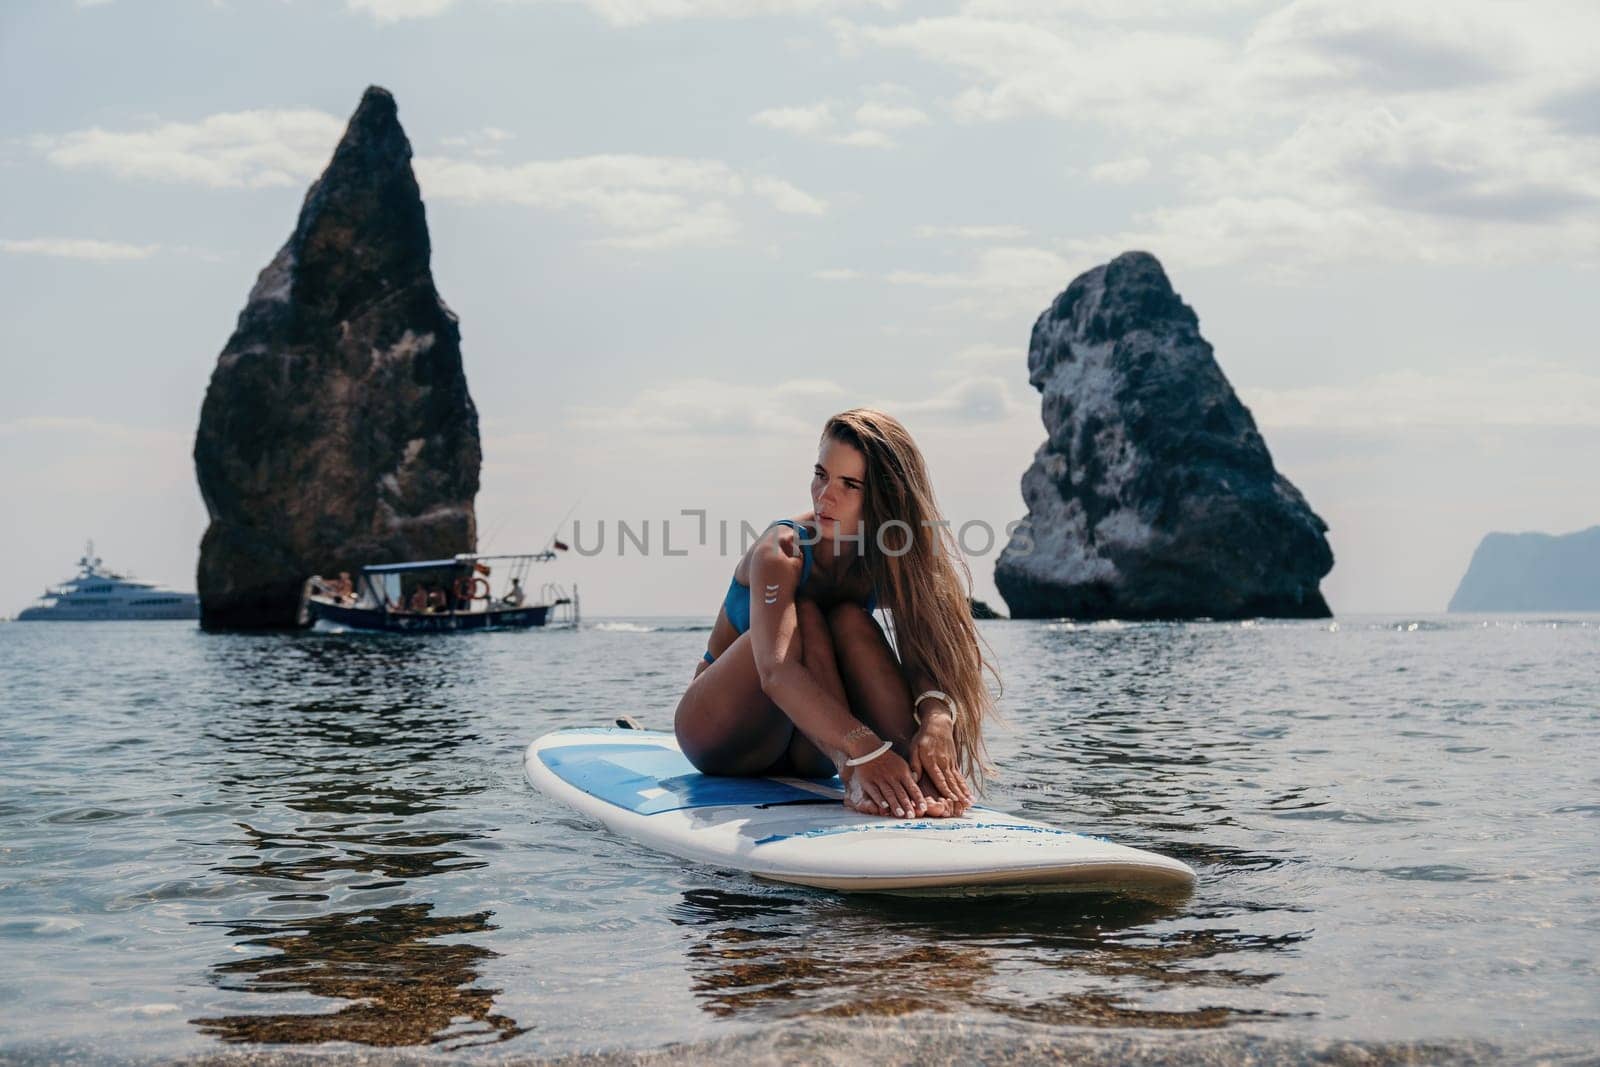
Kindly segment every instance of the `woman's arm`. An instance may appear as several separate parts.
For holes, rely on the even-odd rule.
[[[954,717],[946,703],[938,698],[928,697],[915,707],[924,731],[931,726],[942,726],[947,729],[953,726]],[[918,695],[938,688],[937,683],[913,657],[907,655],[904,665],[904,673],[910,687],[913,700]]]
[[[780,543],[781,533],[761,540],[753,551],[750,568],[751,640],[762,689],[808,737],[818,742],[837,764],[845,757],[863,756],[882,743],[873,734],[858,729],[863,725],[844,704],[822,687],[804,663],[795,597],[804,561],[786,554]],[[847,743],[843,738],[854,730],[856,735]]]
[[[763,692],[776,703],[802,733],[816,742],[837,766],[846,787],[846,803],[856,810],[866,810],[874,803],[882,813],[913,818],[929,807],[908,764],[850,712],[849,706],[825,689],[805,664],[795,596],[803,563],[787,555],[776,537],[757,544],[750,565],[751,613],[751,641]],[[871,757],[848,770],[846,759]]]
[[[971,805],[973,797],[959,769],[954,736],[954,716],[948,705],[940,698],[926,697],[915,707],[921,724],[911,742],[910,768],[914,777],[926,772],[945,799],[956,802],[959,810]],[[909,654],[903,662],[904,674],[911,686],[913,700],[921,694],[938,688],[936,680]]]

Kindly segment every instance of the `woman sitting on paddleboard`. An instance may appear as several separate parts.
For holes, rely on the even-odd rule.
[[[995,669],[982,655],[967,593],[972,579],[938,508],[920,451],[903,424],[881,411],[859,407],[831,417],[823,429],[811,484],[812,511],[771,524],[738,564],[701,663],[675,711],[675,735],[687,759],[707,774],[826,777],[837,772],[846,785],[845,805],[857,811],[906,817],[959,815],[973,802],[967,778],[978,784],[994,769],[987,763],[981,730],[995,709],[980,672]],[[871,613],[880,604],[892,614],[896,645],[892,646]]]

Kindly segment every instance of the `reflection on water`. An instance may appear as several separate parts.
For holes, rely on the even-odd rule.
[[[498,954],[467,943],[430,944],[430,938],[492,931],[488,912],[461,916],[433,916],[431,904],[402,904],[355,913],[327,915],[278,923],[228,923],[229,932],[245,947],[272,949],[273,954],[224,961],[214,968],[219,986],[246,993],[304,992],[351,1002],[333,1012],[252,1013],[191,1020],[203,1031],[227,1041],[302,1044],[341,1041],[388,1047],[433,1044],[454,1048],[506,1040],[526,1031],[513,1020],[492,1010],[498,989],[475,988],[480,961]]]
[[[1179,929],[1152,938],[1146,929],[1179,913],[1175,906],[1111,895],[1044,896],[986,900],[859,896],[841,900],[780,893],[756,895],[707,888],[686,891],[672,921],[691,930],[687,949],[694,990],[702,1010],[717,1016],[758,1014],[764,1017],[902,1015],[914,1012],[973,1013],[1051,1025],[1202,1029],[1220,1026],[1242,1017],[1286,1017],[1289,1012],[1207,1005],[1168,1011],[1132,1003],[1128,990],[1179,987],[1198,991],[1264,985],[1277,974],[1206,965],[1206,961],[1287,950],[1305,938],[1299,933],[1268,938],[1228,929]]]
[[[257,675],[237,709],[205,728],[226,766],[217,776],[222,793],[247,797],[262,817],[236,823],[240,836],[220,844],[243,849],[210,868],[215,877],[252,886],[260,905],[256,916],[206,923],[223,927],[235,940],[234,955],[213,966],[213,983],[224,992],[249,994],[305,994],[347,1002],[335,1010],[265,1011],[259,1001],[248,1012],[192,1019],[194,1026],[225,1041],[300,1044],[342,1041],[378,1046],[440,1045],[450,1049],[508,1040],[528,1029],[492,1009],[499,990],[479,987],[480,965],[500,953],[458,938],[493,931],[492,911],[438,915],[434,904],[403,899],[426,891],[425,878],[486,867],[487,863],[464,849],[484,841],[484,833],[428,825],[430,815],[468,804],[484,785],[431,773],[430,765],[479,740],[469,717],[452,711],[440,694],[462,686],[461,669],[431,646],[405,640],[341,638],[273,643],[273,655],[256,658],[252,642],[243,657]],[[350,910],[316,907],[394,898],[398,901]],[[301,700],[260,699],[260,695],[299,691]],[[307,685],[326,695],[304,700]],[[229,663],[240,659],[238,647],[226,651]]]

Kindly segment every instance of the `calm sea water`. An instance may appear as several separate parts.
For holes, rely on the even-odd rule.
[[[1600,616],[1345,618],[1336,623],[1147,625],[981,623],[1002,668],[1007,727],[991,744],[1005,775],[989,804],[1186,859],[1201,875],[1188,900],[1160,905],[1113,897],[935,901],[844,895],[775,886],[648,852],[534,793],[520,771],[524,744],[552,727],[605,723],[622,711],[663,729],[707,637],[705,619],[591,620],[581,630],[429,637],[204,635],[187,623],[0,625],[0,1059],[149,1060],[240,1051],[486,1059],[657,1050],[656,1059],[996,1060],[1068,1053],[1112,1060],[1586,1060],[1600,1035]]]

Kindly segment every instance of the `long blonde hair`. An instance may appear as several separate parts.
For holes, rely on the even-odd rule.
[[[907,429],[891,415],[873,408],[853,408],[828,418],[821,436],[856,448],[866,459],[862,557],[874,582],[880,604],[892,613],[894,647],[903,664],[914,661],[960,705],[954,735],[959,768],[980,794],[996,770],[988,761],[983,732],[986,721],[999,719],[995,699],[1003,689],[991,649],[974,625],[970,595],[973,579],[954,535],[940,513],[922,454]],[[983,682],[984,668],[993,675],[997,686],[993,697]]]

